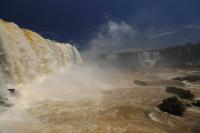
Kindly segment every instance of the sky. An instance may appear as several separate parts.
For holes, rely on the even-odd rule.
[[[73,42],[81,49],[89,46],[96,49],[109,50],[123,50],[141,48],[148,48],[165,47],[190,41],[195,41],[200,40],[200,0],[1,0],[0,9],[0,18],[5,20],[14,22],[21,27],[30,29],[41,34],[43,37],[62,42]]]

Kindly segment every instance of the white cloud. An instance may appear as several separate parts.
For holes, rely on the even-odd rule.
[[[183,27],[186,29],[196,29],[200,30],[200,25],[190,24],[186,25]]]
[[[151,36],[149,36],[153,39],[154,39],[166,36],[172,35],[178,32],[176,31],[167,31],[163,32],[160,32],[155,34]]]
[[[140,49],[157,48],[165,47],[171,45],[179,43],[183,43],[186,41],[180,41],[181,38],[189,38],[191,37],[187,34],[193,31],[191,30],[187,30],[184,28],[196,28],[199,26],[195,25],[185,25],[184,27],[180,28],[176,28],[168,26],[159,28],[155,27],[151,27],[146,29],[147,30],[140,30],[131,25],[128,24],[123,21],[119,22],[118,22],[110,20],[100,28],[92,39],[90,39],[88,43],[90,47],[89,46],[89,50],[96,54],[101,53],[131,51]]]
[[[97,33],[95,37],[91,39],[88,43],[89,43],[90,49],[92,52],[99,53],[115,52],[130,51],[146,48],[151,48],[161,43],[159,39],[164,36],[168,36],[173,34],[177,32],[174,29],[173,31],[168,27],[160,29],[157,29],[153,27],[149,28],[144,31],[139,30],[128,24],[122,21],[121,22],[117,22],[110,20],[105,24],[103,25]]]
[[[89,41],[89,45],[92,50],[95,50],[101,52],[116,51],[123,50],[120,48],[124,47],[123,48],[130,44],[130,42],[137,38],[140,34],[140,33],[138,30],[134,29],[129,25],[124,22],[119,22],[119,23],[110,20],[107,24],[103,25],[103,26],[101,29],[94,38]]]

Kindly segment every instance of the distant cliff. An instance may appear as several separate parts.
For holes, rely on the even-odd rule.
[[[76,63],[81,63],[81,58],[79,53],[75,47],[69,44],[64,43],[60,43],[44,39],[43,37],[36,33],[26,29],[19,28],[16,24],[0,20],[0,78],[1,84],[12,83],[23,83],[31,79],[31,80],[43,75],[52,73],[56,71],[57,69],[62,68],[68,67]]]
[[[150,68],[154,67],[156,63],[160,60],[160,55],[159,50],[147,50],[149,51],[144,51],[126,52],[118,53],[108,54],[100,55],[101,60],[106,63],[114,65],[118,67],[125,68],[136,68],[134,69],[141,68]]]
[[[200,65],[200,42],[192,44],[193,43],[187,43],[186,45],[170,47],[169,48],[157,49],[145,50],[141,51],[127,52],[117,53],[107,54],[103,54],[99,56],[100,58],[104,63],[111,64],[118,67],[122,68],[139,69],[153,68],[164,67],[199,67]]]
[[[160,55],[162,59],[157,65],[163,66],[176,67],[199,67],[200,65],[200,42],[196,42],[198,43],[188,43],[184,45],[180,46],[176,46],[163,49],[160,50]]]

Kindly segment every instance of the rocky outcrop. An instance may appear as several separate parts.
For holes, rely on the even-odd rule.
[[[168,113],[171,114],[179,116],[183,115],[183,114],[186,109],[185,105],[181,102],[181,100],[174,96],[173,97],[169,97],[169,98],[163,100],[161,104],[158,105],[160,106],[158,106],[160,110]]]
[[[172,80],[182,81],[193,82],[195,82],[200,81],[200,76],[196,75],[190,75],[182,77],[177,77]]]
[[[102,60],[121,68],[140,69],[156,68],[171,67],[199,67],[200,65],[200,42],[199,42],[192,44],[188,44],[180,46],[176,46],[167,48],[159,49],[144,50],[128,52],[122,52],[110,53],[99,55]]]
[[[165,91],[169,93],[174,94],[178,96],[183,99],[193,99],[195,97],[191,92],[190,90],[185,90],[181,88],[178,88],[173,86],[169,86],[165,88],[167,89]]]

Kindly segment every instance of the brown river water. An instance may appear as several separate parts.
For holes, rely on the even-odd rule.
[[[178,86],[190,89],[197,98],[200,97],[200,83],[182,83],[171,79],[175,77],[191,74],[200,74],[200,70],[170,69],[163,69],[144,72],[119,73],[111,72],[105,76],[101,72],[93,74],[92,70],[86,70],[83,72],[76,72],[70,73],[66,76],[65,74],[59,74],[52,78],[44,79],[28,86],[19,86],[20,96],[12,99],[15,104],[0,115],[0,128],[1,132],[10,133],[200,133],[200,108],[191,107],[187,109],[183,116],[179,117],[167,114],[160,111],[156,108],[161,101],[171,95],[165,92],[165,86]],[[143,80],[149,83],[147,86],[140,86],[133,83],[134,80]]]

